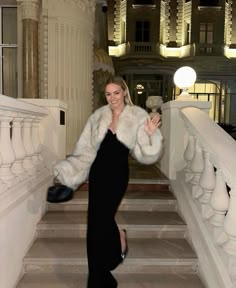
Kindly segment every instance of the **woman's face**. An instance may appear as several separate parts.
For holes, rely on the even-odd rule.
[[[113,83],[111,83],[107,85],[105,89],[105,93],[106,99],[111,108],[117,110],[123,110],[125,104],[124,102],[125,92],[120,85]]]

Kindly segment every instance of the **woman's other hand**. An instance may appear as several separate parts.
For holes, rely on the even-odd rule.
[[[149,136],[151,136],[161,124],[161,119],[160,114],[155,115],[152,119],[148,118],[145,122],[144,124],[144,128],[146,132]]]

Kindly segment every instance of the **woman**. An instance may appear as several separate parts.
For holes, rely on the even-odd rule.
[[[105,89],[105,96],[108,104],[100,108],[90,116],[72,155],[55,166],[55,174],[60,182],[75,189],[88,178],[89,188],[88,222],[87,235],[87,250],[89,274],[87,288],[110,288],[117,287],[117,282],[110,271],[114,270],[124,259],[128,249],[125,229],[119,229],[115,221],[115,215],[127,187],[129,178],[128,159],[129,152],[141,163],[150,164],[156,162],[161,153],[162,143],[162,136],[158,128],[160,124],[160,119],[159,114],[150,120],[145,110],[132,104],[128,88],[124,80],[121,77],[115,76],[108,79]]]

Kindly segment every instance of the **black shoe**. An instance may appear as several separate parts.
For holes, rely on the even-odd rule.
[[[128,253],[128,247],[127,236],[127,232],[124,228],[123,231],[125,234],[125,242],[126,246],[125,244],[125,249],[126,250],[122,251],[121,255],[122,263],[124,261]]]

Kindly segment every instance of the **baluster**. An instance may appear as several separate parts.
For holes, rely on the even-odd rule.
[[[33,175],[35,172],[35,166],[34,166],[32,158],[34,154],[34,148],[33,148],[31,131],[33,118],[25,118],[23,122],[23,143],[25,148],[26,154],[26,156],[23,162],[23,167],[27,170],[30,175]]]
[[[41,121],[41,118],[38,117],[33,120],[32,127],[32,142],[34,149],[35,154],[33,156],[33,161],[35,164],[37,168],[35,168],[39,171],[41,168],[43,160],[41,156],[42,147],[39,135],[39,125]]]
[[[8,188],[12,186],[18,182],[17,179],[11,170],[11,167],[15,160],[15,156],[14,151],[12,147],[12,144],[10,134],[10,130],[11,126],[10,123],[13,119],[12,117],[2,116],[0,116],[0,122],[1,120],[0,127],[0,148],[2,159],[2,163],[0,169],[0,178],[1,178],[3,182],[7,184]]]
[[[210,204],[214,211],[214,215],[211,219],[211,223],[216,226],[223,226],[223,223],[225,219],[225,215],[228,209],[229,205],[229,196],[227,191],[226,184],[222,176],[221,170],[217,168],[216,175],[216,180],[215,187],[212,193],[210,201]]]
[[[215,178],[216,178],[213,164],[210,162],[209,157],[209,153],[206,151],[204,151],[204,168],[202,173],[200,179],[199,183],[204,193],[201,197],[200,201],[203,203],[209,203],[209,202],[211,195],[212,192],[215,187]]]
[[[204,168],[200,178],[199,184],[203,192],[203,193],[199,200],[202,204],[202,215],[204,219],[208,219],[212,216],[214,212],[212,208],[209,204],[209,202],[212,192],[215,187],[215,178],[216,178],[215,174],[214,167],[210,161],[209,158],[209,154],[208,152],[204,150]]]
[[[185,172],[185,181],[188,182],[192,179],[193,175],[191,170],[190,168],[191,162],[194,156],[194,138],[193,136],[189,134],[188,137],[188,141],[184,154],[184,158],[187,164],[186,163]]]
[[[199,144],[199,142],[195,137],[195,143],[194,148],[195,146],[194,154],[190,167],[193,173],[193,178],[192,176],[191,183],[193,184],[192,191],[192,195],[194,198],[198,198],[204,193],[199,185],[199,182],[201,174],[204,168],[204,161],[202,149]]]
[[[7,186],[1,179],[0,177],[0,194],[7,190],[8,187]],[[0,152],[0,168],[2,163],[2,157]]]
[[[229,195],[230,193],[229,206],[228,211],[225,217],[224,226],[224,228],[225,232],[229,238],[229,240],[224,246],[224,250],[228,253],[234,255],[236,255],[236,191],[234,187],[231,188]]]
[[[12,128],[12,145],[15,155],[15,161],[12,166],[11,169],[15,175],[16,173],[17,177],[18,175],[20,180],[23,180],[27,178],[27,173],[23,166],[23,161],[26,155],[25,147],[24,147],[22,139],[22,127],[23,117],[16,117],[15,119],[14,117]]]

